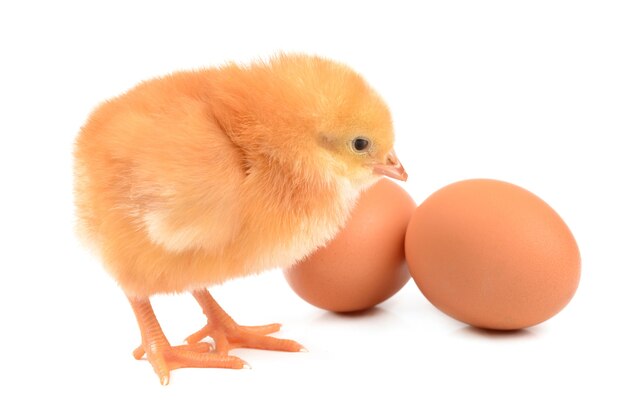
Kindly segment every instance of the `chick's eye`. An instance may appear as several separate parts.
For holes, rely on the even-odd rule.
[[[354,139],[353,138],[352,145],[353,149],[358,152],[362,152],[366,150],[370,147],[370,140],[364,137],[358,137]]]

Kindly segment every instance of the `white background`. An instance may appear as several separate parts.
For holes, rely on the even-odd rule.
[[[624,1],[543,1],[516,2],[486,1],[379,2],[311,2],[306,5],[262,1],[251,4],[232,2],[77,2],[3,2],[0,8],[0,175],[2,196],[0,220],[2,284],[0,291],[0,412],[171,412],[375,412],[626,412],[624,397],[626,288],[625,198],[626,80],[626,15]],[[468,328],[436,311],[410,282],[397,296],[370,312],[355,316],[330,315],[305,303],[291,292],[278,271],[243,279],[212,289],[216,298],[241,324],[284,322],[282,335],[306,344],[310,353],[295,354],[250,350],[234,352],[249,362],[253,370],[174,370],[170,387],[161,387],[147,361],[134,361],[130,352],[140,342],[135,320],[122,292],[72,236],[72,141],[93,106],[144,79],[176,70],[265,57],[279,50],[315,53],[341,60],[361,72],[387,100],[395,119],[397,151],[411,176],[405,187],[418,202],[448,183],[465,178],[488,177],[510,181],[537,193],[561,214],[579,241],[584,269],[578,294],[562,313],[542,325],[514,334],[490,334]],[[189,295],[154,298],[155,309],[169,339],[176,344],[205,323],[200,310]]]

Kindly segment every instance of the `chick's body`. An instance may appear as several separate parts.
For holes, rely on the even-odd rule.
[[[99,106],[84,126],[75,146],[76,200],[79,229],[130,298],[146,298],[157,293],[192,291],[232,278],[292,264],[332,238],[346,220],[359,191],[377,180],[371,165],[393,164],[391,121],[387,107],[361,77],[343,65],[315,57],[282,55],[271,60],[246,66],[229,65],[219,68],[177,73],[140,84],[132,90]],[[359,152],[347,147],[355,136],[374,137],[367,151]]]
[[[78,142],[77,154],[81,179],[78,184],[80,213],[85,232],[96,244],[113,274],[127,293],[145,295],[163,292],[183,291],[199,285],[209,285],[233,276],[243,275],[286,264],[304,255],[328,238],[341,225],[354,195],[354,191],[342,191],[339,181],[325,181],[313,172],[304,172],[307,180],[294,188],[298,180],[294,166],[286,163],[282,165],[268,160],[249,161],[223,131],[211,112],[210,96],[192,95],[185,87],[190,78],[211,77],[209,73],[182,73],[144,84],[129,94],[105,104],[92,118]]]

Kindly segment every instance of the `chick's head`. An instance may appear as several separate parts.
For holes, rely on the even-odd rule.
[[[360,75],[345,65],[327,59],[314,56],[285,54],[252,65],[248,68],[247,82],[239,83],[240,87],[245,88],[238,96],[246,99],[237,99],[239,122],[234,123],[243,128],[244,132],[234,134],[242,147],[250,149],[251,154],[268,156],[277,163],[295,165],[304,170],[313,169],[331,177],[339,176],[348,180],[356,187],[363,187],[373,183],[383,175],[406,181],[407,176],[393,149],[394,135],[390,111],[382,99]]]
[[[397,179],[406,180],[406,174],[395,154],[393,125],[389,109],[377,93],[355,72],[349,71],[342,77],[328,82],[329,89],[324,94],[322,107],[313,131],[317,146],[323,148],[329,158],[328,163],[333,166],[335,171],[357,185],[369,185],[384,174]]]

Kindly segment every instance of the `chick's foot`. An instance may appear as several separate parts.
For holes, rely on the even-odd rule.
[[[279,331],[281,324],[273,324],[258,326],[240,326],[223,310],[206,290],[197,290],[192,293],[202,308],[208,323],[198,331],[187,338],[187,342],[191,345],[196,344],[209,335],[214,340],[216,353],[224,355],[230,350],[236,348],[251,348],[292,352],[306,351],[302,345],[294,341],[272,337],[266,335]]]
[[[148,299],[141,299],[129,298],[132,307],[140,327],[142,339],[142,345],[132,352],[136,359],[140,359],[145,354],[159,378],[162,385],[168,385],[171,370],[188,367],[209,368],[224,368],[239,369],[244,368],[247,364],[239,358],[216,353],[209,353],[212,347],[208,344],[200,343],[177,346],[171,346],[162,331]]]

